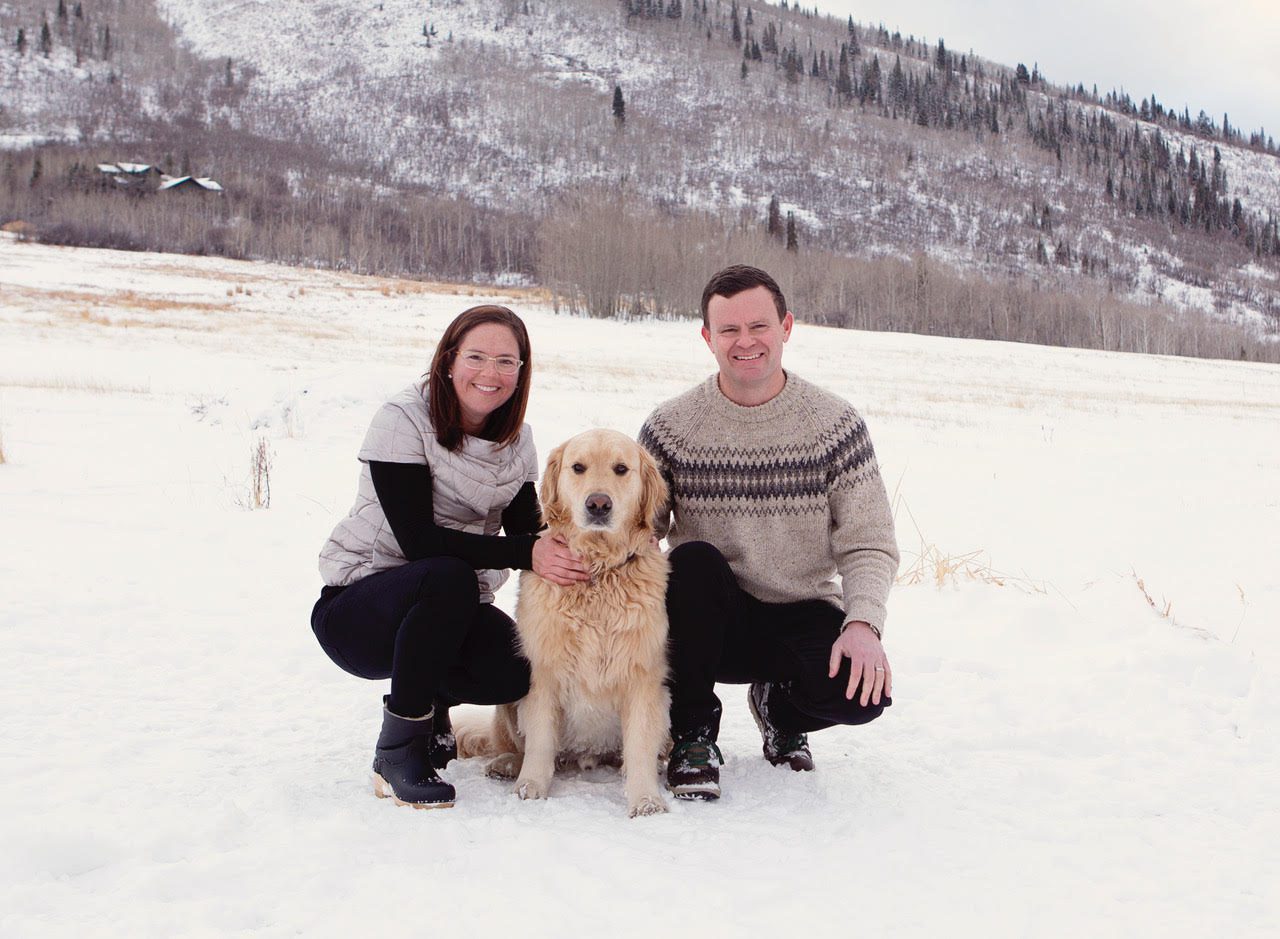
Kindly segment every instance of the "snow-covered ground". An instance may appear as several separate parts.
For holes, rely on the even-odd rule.
[[[675,803],[663,817],[627,820],[617,774],[603,770],[559,779],[551,801],[523,804],[470,760],[447,770],[460,795],[455,810],[417,813],[372,798],[367,776],[383,687],[349,677],[326,659],[308,629],[319,545],[354,497],[357,447],[375,407],[421,372],[446,321],[473,302],[505,299],[528,319],[537,363],[530,417],[541,453],[569,434],[597,424],[634,432],[651,407],[712,370],[693,322],[621,324],[555,316],[534,294],[507,295],[218,260],[38,247],[1,240],[0,252],[0,634],[5,676],[0,688],[0,936],[126,936],[430,934],[732,935],[774,930],[818,935],[991,936],[1273,935],[1280,920],[1280,732],[1280,368],[798,327],[786,354],[788,367],[849,397],[867,416],[897,509],[907,572],[920,551],[956,560],[980,550],[978,574],[897,587],[885,641],[895,668],[895,706],[877,723],[814,735],[818,772],[799,776],[765,764],[739,688],[726,688],[724,799],[713,805]],[[262,438],[273,450],[270,509],[248,510],[250,450]]]

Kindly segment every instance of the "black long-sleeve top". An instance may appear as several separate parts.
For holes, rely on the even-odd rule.
[[[443,527],[435,523],[431,469],[425,464],[370,461],[369,466],[374,487],[383,512],[406,559],[410,561],[443,556],[457,557],[479,569],[532,569],[532,550],[540,525],[539,507],[533,482],[526,482],[502,513],[502,526],[505,536],[476,534]]]

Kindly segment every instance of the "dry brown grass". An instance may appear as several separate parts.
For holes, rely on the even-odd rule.
[[[1135,570],[1131,569],[1131,575],[1135,582],[1137,587],[1150,607],[1162,618],[1172,620],[1172,603],[1162,596],[1161,602],[1157,603],[1146,587],[1144,579],[1137,574]]]
[[[52,376],[12,378],[0,379],[0,387],[45,390],[100,393],[105,394],[133,394],[144,395],[152,393],[149,385],[124,384],[89,378],[71,378]]]
[[[232,309],[234,305],[221,301],[178,300],[138,293],[134,290],[126,290],[97,292],[35,288],[15,285],[5,285],[6,297],[16,297],[83,309],[83,305],[94,307],[117,307],[156,312],[163,311],[226,312]]]
[[[902,551],[904,564],[900,569],[895,584],[908,586],[931,583],[938,588],[963,581],[973,581],[999,587],[1012,586],[1025,592],[1043,594],[1048,593],[1046,585],[1025,576],[1007,574],[996,569],[990,564],[985,550],[975,549],[960,553],[948,553],[926,538],[914,516],[896,486],[892,501],[895,523],[901,509],[910,519],[918,539],[918,549]]]
[[[259,437],[251,451],[251,481],[249,503],[251,509],[269,509],[271,499],[270,476],[273,459],[272,452],[266,437]]]

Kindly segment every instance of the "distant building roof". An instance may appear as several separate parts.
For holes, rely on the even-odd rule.
[[[207,191],[222,192],[223,188],[220,184],[209,178],[198,178],[190,176],[184,176],[164,179],[157,191],[164,191],[182,188],[189,188],[196,187]]]
[[[150,172],[155,169],[154,165],[137,163],[119,162],[121,163],[101,163],[96,166],[100,172],[108,174],[115,174],[120,173],[132,175],[143,175]]]

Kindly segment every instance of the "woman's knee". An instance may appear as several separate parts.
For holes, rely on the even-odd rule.
[[[434,604],[457,605],[469,608],[479,606],[479,587],[477,573],[469,563],[453,557],[435,557],[412,562],[419,567],[419,578],[416,594],[416,601],[431,600]]]

